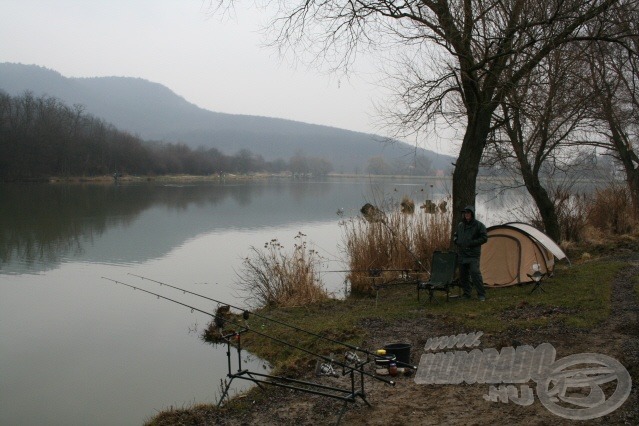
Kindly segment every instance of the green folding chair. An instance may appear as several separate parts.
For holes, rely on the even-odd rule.
[[[448,302],[450,293],[455,285],[455,273],[457,262],[457,253],[453,252],[435,251],[432,256],[431,273],[429,280],[425,282],[421,281],[417,282],[417,290],[418,302],[420,299],[420,293],[422,289],[428,291],[430,303],[434,300],[439,302],[435,297],[435,291],[446,292],[446,299]]]

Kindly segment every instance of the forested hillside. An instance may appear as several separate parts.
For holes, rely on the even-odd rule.
[[[84,111],[142,139],[184,144],[193,149],[202,148],[206,150],[213,148],[228,156],[236,155],[242,150],[248,150],[268,161],[289,160],[296,155],[321,158],[330,163],[336,172],[367,173],[370,167],[392,173],[432,174],[436,170],[448,170],[454,160],[450,156],[441,155],[397,141],[391,143],[378,136],[329,127],[273,118],[219,113],[205,110],[194,105],[162,85],[137,78],[115,77],[87,78],[67,78],[54,71],[33,65],[2,63],[0,67],[0,89],[13,96],[19,96],[30,90],[35,96],[53,96],[68,105],[83,105]]]
[[[84,112],[81,106],[69,106],[55,98],[44,96],[36,97],[29,93],[13,97],[0,91],[0,181],[17,181],[40,180],[55,176],[92,176],[116,173],[146,175],[183,173],[197,175],[208,175],[216,173],[238,173],[291,171],[306,174],[323,175],[331,171],[331,165],[323,159],[295,156],[288,162],[281,159],[269,162],[247,150],[241,150],[235,155],[226,155],[214,148],[194,150],[185,145],[144,141],[138,137],[120,130],[98,118]]]

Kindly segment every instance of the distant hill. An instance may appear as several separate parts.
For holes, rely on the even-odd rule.
[[[213,147],[228,155],[234,154],[241,149],[247,149],[269,161],[279,158],[288,159],[297,153],[307,156],[324,158],[332,163],[336,172],[364,172],[369,158],[382,155],[389,163],[402,161],[408,164],[414,153],[425,156],[431,160],[434,169],[448,170],[455,158],[419,148],[397,141],[391,144],[379,136],[330,127],[274,118],[213,112],[198,107],[173,92],[165,86],[139,78],[119,77],[68,78],[55,71],[38,66],[9,63],[0,63],[0,89],[14,96],[30,91],[37,96],[44,95],[53,96],[70,105],[79,104],[85,106],[85,111],[112,124],[121,130],[128,131],[144,139],[171,142],[181,142],[193,148],[202,146],[208,148]]]

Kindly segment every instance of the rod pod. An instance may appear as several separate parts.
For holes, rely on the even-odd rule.
[[[377,354],[364,348],[349,344],[349,343],[338,341],[310,331],[267,316],[250,311],[213,298],[197,293],[160,281],[131,273],[127,273],[129,275],[153,282],[182,292],[186,294],[190,294],[216,303],[222,304],[241,311],[244,313],[248,313],[262,319],[299,331],[326,341],[340,345],[352,350],[358,351],[368,356],[376,357]],[[416,370],[416,366],[398,361],[398,364]]]

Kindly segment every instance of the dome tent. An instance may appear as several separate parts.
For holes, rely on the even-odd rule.
[[[487,228],[488,240],[482,247],[480,268],[486,287],[502,287],[531,282],[533,281],[528,275],[536,269],[545,274],[552,274],[554,270],[555,260],[567,259],[566,255],[556,243],[546,234],[529,224],[517,222],[504,223]]]

